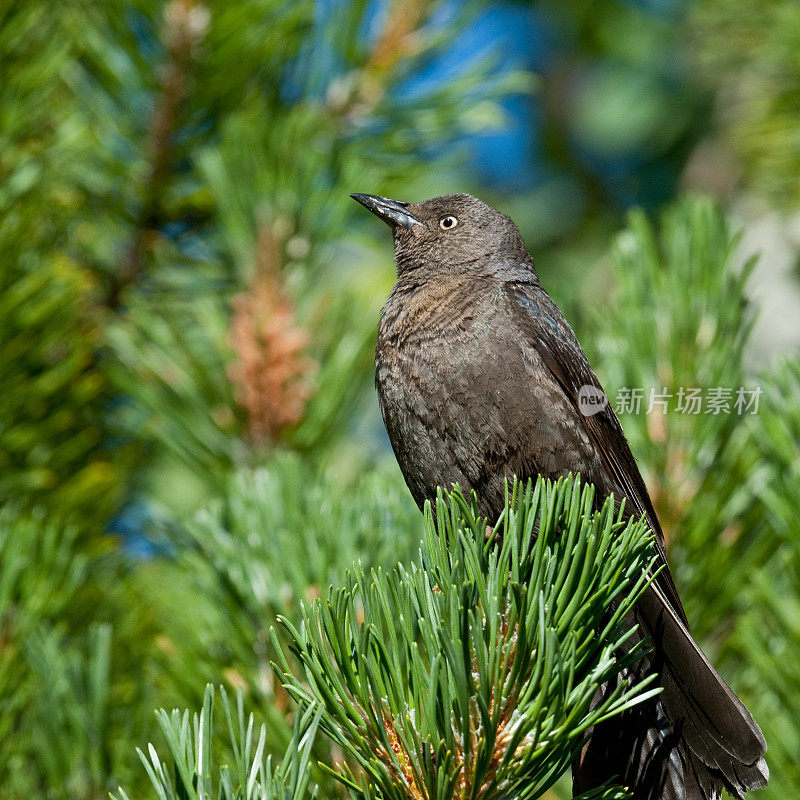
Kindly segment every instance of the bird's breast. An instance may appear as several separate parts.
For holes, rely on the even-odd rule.
[[[451,396],[463,386],[469,386],[476,377],[484,377],[491,370],[491,362],[504,357],[513,357],[512,348],[521,356],[519,345],[509,341],[504,333],[502,299],[497,285],[477,285],[473,283],[438,284],[405,296],[390,297],[382,315],[376,350],[376,379],[379,385],[389,383],[393,378],[401,381],[403,391],[423,391],[439,395],[446,391]]]
[[[461,429],[472,429],[475,458],[491,437],[501,437],[510,400],[526,384],[523,375],[526,369],[522,347],[505,319],[499,291],[490,286],[476,292],[473,285],[467,297],[457,289],[446,294],[440,291],[403,299],[403,303],[388,304],[382,318],[376,351],[376,382],[384,421],[395,448],[407,449],[409,441],[413,441],[414,458],[429,457],[445,462],[451,457],[447,453],[431,453],[431,439],[443,448],[461,437]],[[404,457],[398,452],[402,467]]]
[[[418,503],[435,496],[436,486],[448,487],[454,482],[485,497],[486,513],[495,511],[494,504],[503,501],[503,480],[513,474],[523,477],[539,474],[552,478],[569,470],[569,465],[591,461],[591,445],[580,428],[563,390],[516,323],[501,289],[488,286],[465,297],[456,290],[449,295],[435,294],[427,305],[420,296],[390,298],[382,318],[376,351],[376,381],[381,409],[389,437],[406,480]]]

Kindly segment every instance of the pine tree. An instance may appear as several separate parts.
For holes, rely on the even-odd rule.
[[[333,5],[279,0],[60,2],[27,1],[0,8],[0,664],[0,781],[4,797],[95,799],[123,785],[132,799],[172,785],[175,796],[243,796],[395,793],[398,780],[430,794],[456,790],[458,758],[472,781],[499,752],[473,723],[525,707],[542,726],[512,745],[493,731],[508,756],[493,776],[537,794],[563,770],[591,717],[584,704],[591,686],[615,668],[612,630],[586,650],[586,631],[598,629],[607,595],[586,602],[581,623],[565,607],[528,641],[527,669],[545,652],[559,653],[577,672],[560,685],[561,662],[511,709],[488,701],[501,676],[511,629],[489,642],[484,609],[537,609],[536,587],[546,593],[590,564],[627,598],[634,596],[647,533],[581,513],[561,519],[578,539],[569,555],[558,537],[525,538],[524,519],[568,495],[579,509],[578,492],[567,483],[528,494],[529,516],[515,510],[502,521],[509,545],[490,546],[464,497],[425,524],[425,560],[413,562],[422,526],[394,465],[372,443],[380,424],[369,387],[375,319],[392,277],[385,231],[354,225],[348,192],[363,189],[413,199],[440,192],[457,173],[460,135],[489,127],[501,117],[498,100],[529,87],[530,78],[495,70],[490,59],[472,63],[446,81],[408,88],[445,50],[476,7],[392,0],[379,9],[358,0]],[[696,197],[673,206],[658,225],[635,212],[598,274],[608,286],[602,307],[578,331],[614,403],[621,388],[644,387],[670,397],[668,413],[620,415],[666,527],[677,582],[697,637],[764,727],[773,782],[763,796],[790,797],[799,781],[800,743],[793,711],[800,693],[797,537],[800,369],[796,357],[749,374],[741,361],[751,320],[747,281],[726,216]],[[761,389],[758,413],[683,414],[674,407],[681,388],[726,389]],[[433,599],[424,629],[409,631],[384,614],[380,592],[408,604],[427,586]],[[472,642],[470,652],[444,646],[437,662],[438,696],[413,691],[414,717],[398,713],[436,657],[432,611],[452,621],[438,643]],[[365,675],[351,672],[330,634],[361,636],[361,614],[382,629],[362,650]],[[367,716],[345,717],[324,697],[330,680]],[[525,570],[557,558],[566,572],[522,580]],[[195,728],[189,716],[153,715],[154,707],[202,709]],[[380,728],[383,695],[370,681],[384,685],[395,727]],[[120,535],[132,532],[151,554],[140,560]],[[150,776],[136,760],[135,747],[165,741],[147,754]],[[205,690],[210,682],[238,692],[235,703]],[[545,719],[533,706],[545,699],[564,714]],[[466,587],[480,598],[462,617]],[[776,170],[768,184],[778,188],[791,170]],[[771,27],[780,48],[792,30]],[[614,558],[632,573],[609,575]]]

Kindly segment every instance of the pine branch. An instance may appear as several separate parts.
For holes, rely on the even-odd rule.
[[[298,800],[314,796],[308,791],[311,749],[319,722],[319,712],[312,708],[296,715],[292,740],[281,763],[276,767],[269,756],[265,758],[266,733],[263,724],[256,738],[253,714],[245,718],[243,692],[237,691],[236,708],[232,708],[224,689],[220,686],[219,695],[225,719],[227,736],[233,756],[231,765],[223,764],[215,771],[213,762],[212,743],[215,737],[214,717],[215,691],[210,684],[206,689],[202,712],[190,720],[188,712],[158,710],[155,717],[167,743],[173,769],[163,761],[152,744],[148,745],[148,753],[138,750],[139,756],[160,800]],[[127,793],[120,787],[117,794],[112,794],[113,800],[129,800]]]
[[[148,716],[153,705],[152,652],[153,627],[147,622],[147,602],[136,602],[125,560],[109,550],[111,542],[100,543],[77,526],[66,526],[49,515],[20,513],[8,508],[0,510],[0,738],[0,780],[5,798],[45,797],[53,786],[73,800],[97,800],[131,771],[129,742],[143,739],[150,726]]]
[[[147,255],[154,245],[160,228],[164,221],[163,197],[170,181],[174,156],[172,142],[178,122],[178,114],[186,92],[189,71],[195,50],[205,34],[209,23],[209,12],[202,3],[196,3],[192,0],[173,0],[165,7],[163,39],[166,50],[166,61],[162,70],[160,89],[152,116],[149,147],[150,169],[142,190],[141,207],[136,217],[134,235],[121,268],[113,277],[105,299],[105,306],[115,311],[120,305],[124,291],[138,280],[146,264]]]
[[[736,471],[728,478],[748,501],[742,509],[731,539],[715,549],[723,551],[700,565],[705,570],[720,570],[733,576],[731,596],[726,598],[731,609],[724,636],[714,642],[720,667],[735,677],[735,685],[764,731],[769,747],[769,760],[772,776],[764,797],[790,797],[800,781],[800,738],[795,719],[796,697],[800,696],[800,658],[797,651],[800,638],[800,561],[798,557],[798,510],[800,506],[800,364],[800,359],[792,358],[761,378],[763,412],[747,418],[747,438],[736,447]]]
[[[590,706],[598,688],[641,655],[641,648],[622,654],[629,633],[621,621],[647,582],[646,571],[652,562],[650,534],[642,523],[623,523],[609,500],[598,513],[592,510],[594,489],[572,478],[511,487],[504,515],[487,538],[486,524],[458,490],[438,496],[435,518],[429,506],[420,564],[387,574],[378,569],[368,574],[358,565],[345,585],[305,609],[299,627],[281,618],[291,640],[290,649],[303,665],[303,677],[293,673],[273,633],[284,682],[302,710],[322,705],[321,730],[343,750],[347,760],[329,768],[356,798],[539,798],[568,767],[590,727],[651,695],[640,686],[623,685],[595,707]]]

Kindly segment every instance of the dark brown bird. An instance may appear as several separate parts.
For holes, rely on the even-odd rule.
[[[633,620],[654,643],[653,651],[634,668],[634,678],[655,673],[660,695],[597,727],[573,765],[573,787],[576,793],[598,786],[614,775],[639,800],[714,800],[724,788],[739,799],[748,790],[767,785],[764,736],[743,704],[714,669],[690,635],[684,610],[667,566],[663,534],[644,483],[616,415],[608,404],[589,415],[581,403],[602,390],[573,332],[539,282],[531,258],[513,221],[470,195],[450,195],[412,204],[356,193],[352,197],[393,227],[398,279],[381,314],[376,351],[376,382],[383,418],[403,475],[418,506],[435,497],[437,489],[456,483],[477,494],[482,512],[493,521],[504,508],[504,481],[511,476],[556,478],[573,471],[595,484],[600,501],[606,496],[624,497],[629,515],[646,518],[655,533],[658,561],[663,568],[637,605]]]

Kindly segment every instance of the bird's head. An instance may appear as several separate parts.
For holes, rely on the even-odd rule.
[[[533,265],[517,227],[510,218],[468,194],[454,194],[433,198],[420,203],[405,203],[373,195],[351,194],[353,198],[393,227],[396,260],[398,276],[413,275],[424,279],[444,274],[501,275],[505,272],[533,271]]]

